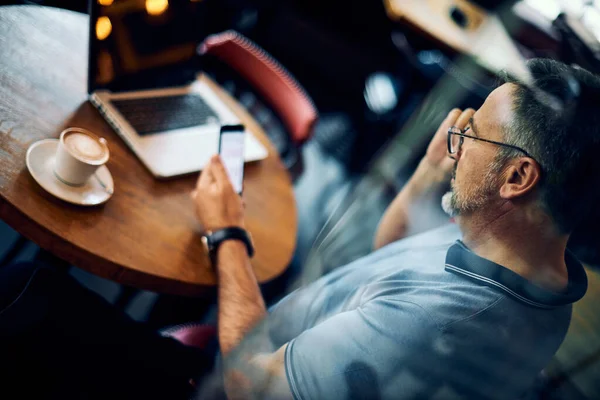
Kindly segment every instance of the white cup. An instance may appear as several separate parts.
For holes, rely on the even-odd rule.
[[[66,184],[72,186],[80,186],[84,185],[100,166],[104,165],[109,160],[109,150],[105,139],[99,137],[87,130],[82,128],[68,128],[61,133],[55,158],[54,173],[57,179]]]

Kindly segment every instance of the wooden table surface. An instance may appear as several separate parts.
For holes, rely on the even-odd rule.
[[[488,12],[467,0],[383,0],[388,15],[392,20],[405,23],[438,42],[458,52],[472,57],[482,66],[494,74],[502,70],[506,70],[525,81],[530,78],[524,59],[510,36],[497,16]],[[450,11],[453,6],[462,11],[468,21],[467,26],[463,28],[456,24],[450,16]]]
[[[164,293],[187,295],[202,295],[215,285],[216,279],[200,240],[201,228],[196,220],[190,194],[195,185],[196,174],[164,181],[154,179],[87,100],[88,16],[74,12],[38,6],[0,6],[0,218],[44,249],[87,271],[123,284]],[[297,230],[297,216],[292,184],[287,171],[260,127],[244,109],[208,78],[203,78],[214,88],[246,125],[268,149],[268,159],[245,165],[245,179],[246,225],[254,239],[256,251],[252,264],[259,282],[266,282],[280,275],[290,262],[295,246]],[[57,138],[62,130],[70,126],[84,127],[107,139],[111,154],[108,165],[115,183],[115,193],[105,205],[90,208],[72,205],[55,198],[43,190],[33,179],[26,168],[25,157],[28,146],[41,139]]]

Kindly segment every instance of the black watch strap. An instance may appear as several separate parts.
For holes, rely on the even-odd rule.
[[[203,238],[208,249],[209,255],[214,262],[219,245],[227,240],[238,240],[244,243],[247,249],[248,255],[251,258],[254,254],[254,249],[250,234],[244,229],[237,227],[226,227],[213,232],[207,232]]]

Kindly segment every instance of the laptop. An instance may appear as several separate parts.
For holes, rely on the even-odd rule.
[[[241,123],[235,114],[200,78],[202,72],[201,59],[195,50],[205,37],[206,13],[204,1],[182,0],[90,0],[90,31],[88,77],[88,92],[90,101],[154,176],[160,179],[199,171],[218,150],[220,125]],[[267,149],[246,128],[245,161],[253,161],[267,158]]]

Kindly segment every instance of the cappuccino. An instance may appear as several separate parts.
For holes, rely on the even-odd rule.
[[[85,162],[96,163],[100,163],[104,162],[108,155],[108,150],[105,143],[102,140],[80,132],[68,132],[64,137],[64,144],[68,151],[75,157]]]
[[[82,128],[77,128],[73,127],[65,130],[61,133],[54,162],[54,174],[59,181],[67,185],[76,186],[84,185],[95,171],[109,160],[109,150],[105,139],[97,137],[96,135]]]

